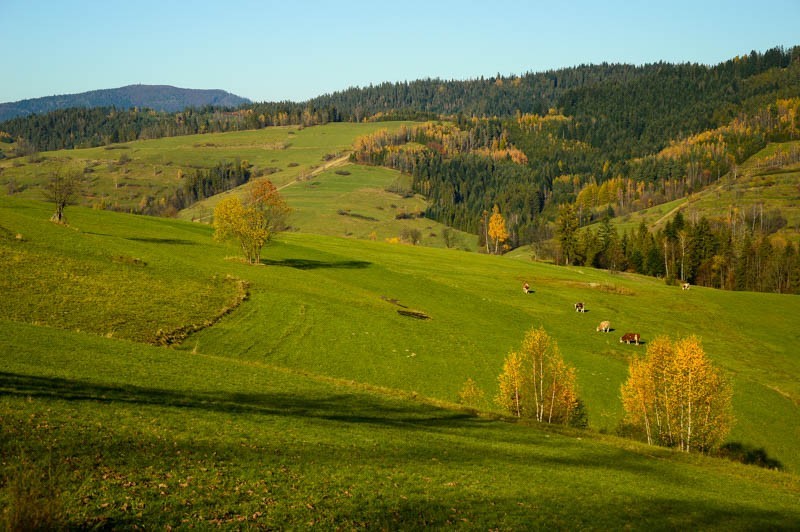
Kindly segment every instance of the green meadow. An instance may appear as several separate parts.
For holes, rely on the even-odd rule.
[[[233,244],[214,243],[209,225],[68,207],[68,228],[49,223],[49,204],[0,197],[0,258],[4,272],[0,295],[0,506],[4,523],[25,522],[18,512],[40,510],[54,522],[76,528],[187,527],[340,528],[655,528],[791,529],[800,521],[800,394],[796,297],[692,288],[688,293],[652,278],[580,268],[566,268],[462,251],[374,241],[298,232],[284,233],[265,249],[261,266],[243,265]],[[647,347],[619,344],[620,334],[639,331],[645,343],[660,335],[700,335],[709,356],[733,380],[736,424],[728,440],[763,449],[787,469],[780,472],[652,447],[612,436],[622,415],[619,393],[630,357],[641,356]],[[577,371],[579,393],[589,416],[589,430],[543,428],[505,420],[492,402],[504,357],[533,326],[544,326]],[[366,194],[370,201],[353,200],[351,212],[373,217],[392,211],[383,183],[390,176],[372,175],[374,169],[346,167],[351,175],[321,174],[317,188],[291,185],[298,216],[323,217],[327,200],[314,207],[317,196]],[[473,378],[486,396],[474,410],[455,405],[465,379]],[[160,334],[189,326],[201,329],[174,347],[154,347]],[[601,320],[611,320],[613,333],[594,331]],[[430,317],[423,321],[397,312],[411,309]],[[584,301],[589,312],[575,313],[573,302]],[[535,292],[525,296],[520,287],[527,280]],[[239,304],[238,289],[247,285],[247,298]],[[358,190],[374,181],[374,193]]]
[[[42,199],[41,185],[62,165],[75,165],[85,169],[86,185],[84,204],[128,210],[136,207],[144,196],[156,198],[169,197],[181,183],[181,175],[190,173],[197,168],[211,168],[221,162],[246,161],[251,164],[253,173],[267,175],[278,187],[309,175],[324,165],[329,157],[346,155],[357,136],[369,134],[381,128],[398,128],[403,122],[354,124],[336,123],[306,128],[296,126],[274,127],[257,130],[183,136],[130,142],[94,148],[43,152],[34,157],[0,159],[0,184],[8,188],[10,182],[20,198]],[[211,213],[213,203],[211,208],[195,207],[197,218]]]
[[[419,244],[431,247],[447,247],[444,235],[447,226],[419,216],[427,209],[424,197],[406,192],[410,185],[408,177],[395,170],[347,163],[334,169],[327,170],[309,180],[295,183],[283,189],[281,193],[293,210],[289,221],[294,231],[324,235],[384,241],[388,239],[401,238],[415,230],[420,237]],[[453,229],[449,229],[451,236],[450,247],[468,250],[476,250],[478,237]]]

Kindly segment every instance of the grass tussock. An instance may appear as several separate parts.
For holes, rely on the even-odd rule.
[[[0,515],[3,530],[14,532],[22,532],[42,530],[59,530],[66,529],[67,516],[62,494],[63,479],[58,479],[51,460],[45,465],[35,463],[24,453],[14,457],[11,466],[4,469],[2,491],[7,501]]]

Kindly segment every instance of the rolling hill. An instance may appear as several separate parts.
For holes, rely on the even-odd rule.
[[[643,223],[651,230],[663,229],[664,225],[680,210],[689,219],[707,218],[711,220],[727,220],[732,216],[740,218],[740,221],[758,225],[765,216],[779,211],[784,220],[773,234],[775,238],[796,243],[800,242],[800,165],[796,162],[779,163],[773,161],[777,152],[789,153],[800,149],[800,141],[778,143],[772,143],[739,166],[735,175],[729,174],[719,183],[705,188],[687,197],[613,219],[614,224],[622,231],[633,230]]]
[[[206,106],[225,107],[237,107],[251,101],[220,89],[196,89],[180,88],[167,85],[148,85],[136,84],[118,88],[97,90],[82,93],[59,95],[21,100],[16,102],[0,103],[0,122],[33,114],[43,114],[59,109],[78,107],[90,108],[99,107],[114,107],[118,109],[127,109],[136,107],[168,112],[178,112],[191,107],[198,108]]]
[[[10,528],[224,527],[297,528],[586,528],[793,529],[800,520],[800,360],[797,356],[799,299],[791,296],[694,288],[685,292],[658,279],[580,267],[559,267],[530,261],[524,247],[504,257],[475,254],[476,238],[417,215],[427,204],[400,171],[348,162],[355,137],[402,127],[404,122],[302,124],[295,125],[119,142],[91,148],[17,154],[14,142],[0,145],[15,156],[0,161],[0,180],[9,195],[0,200],[0,407],[0,522]],[[698,334],[710,358],[733,382],[736,423],[727,440],[782,464],[783,473],[649,446],[615,436],[623,415],[619,392],[629,364],[657,336],[683,337]],[[567,362],[576,368],[578,392],[588,415],[588,430],[547,427],[506,419],[493,400],[505,355],[519,346],[527,329],[542,326],[557,341]],[[196,178],[222,164],[272,179],[293,209],[290,228],[265,249],[260,266],[243,265],[235,245],[214,242],[208,221],[216,202],[227,195],[246,193],[247,184],[187,205],[174,201]],[[747,212],[760,203],[782,209],[787,221],[777,237],[795,238],[797,167],[760,165],[776,153],[774,144],[741,165],[737,179],[724,179],[690,197],[617,219],[618,225],[659,227],[680,208],[692,216],[722,217],[734,205]],[[82,168],[87,187],[82,206],[67,207],[68,227],[48,223],[51,206],[41,202],[41,185],[63,164]],[[609,89],[592,84],[558,95],[578,110]],[[603,161],[594,148],[545,132],[562,152]],[[469,408],[456,404],[466,379],[472,379],[484,396]],[[652,67],[630,84],[649,88],[674,69]],[[500,122],[476,120],[464,135],[502,135]],[[513,79],[478,84],[498,97],[514,88]],[[767,80],[787,73],[764,63],[747,76]],[[641,333],[645,347],[622,345],[618,337],[629,330]],[[556,127],[589,135],[564,116],[551,114]],[[232,114],[232,125],[260,119],[257,112]],[[125,214],[108,210],[175,215],[178,220]],[[687,65],[673,70],[692,73],[705,77],[706,69]],[[600,320],[611,320],[613,333],[595,332]],[[584,301],[589,312],[575,313],[573,302]],[[413,233],[424,246],[402,245]],[[533,294],[522,294],[522,282],[531,282]],[[416,319],[398,311],[413,311],[430,319]]]
[[[49,224],[49,204],[2,197],[0,201],[0,251],[4,265],[0,308],[9,309],[0,322],[0,439],[5,456],[0,500],[13,509],[26,500],[49,501],[62,521],[74,526],[269,526],[518,528],[535,525],[574,528],[792,528],[798,521],[798,414],[797,297],[727,292],[698,288],[686,293],[650,278],[579,268],[563,268],[465,252],[287,232],[265,250],[262,266],[247,266],[235,259],[236,247],[211,242],[211,227],[200,224],[69,207],[70,227]],[[733,378],[737,424],[729,439],[763,449],[789,471],[782,473],[647,446],[611,436],[621,416],[619,389],[630,357],[640,356],[644,348],[619,344],[617,333],[636,329],[647,342],[658,335],[700,335],[711,358]],[[557,340],[567,360],[577,368],[579,392],[589,414],[590,430],[552,429],[504,422],[492,402],[504,356],[519,344],[526,329],[541,325]],[[183,322],[201,328],[176,348],[156,348],[143,343]],[[466,378],[473,378],[486,395],[478,416],[453,404]],[[238,280],[247,283],[247,298],[229,313]],[[426,313],[430,320],[416,320],[399,314],[397,303]],[[616,332],[608,335],[593,330],[600,319],[610,319]],[[585,300],[589,313],[577,314],[571,306]],[[526,296],[519,288],[529,280],[535,292]]]
[[[147,212],[165,205],[186,182],[182,177],[224,162],[246,161],[253,176],[265,176],[278,186],[294,211],[289,223],[295,231],[376,239],[397,238],[412,231],[418,232],[422,245],[445,246],[442,224],[417,216],[427,208],[422,196],[410,194],[410,186],[398,171],[379,167],[368,167],[350,164],[347,158],[355,138],[382,129],[397,129],[404,122],[349,124],[342,123],[306,128],[291,126],[230,133],[184,136],[126,143],[103,147],[41,153],[37,159],[23,158],[0,160],[0,182],[18,198],[42,199],[42,183],[63,165],[76,165],[84,169],[86,179],[82,205],[133,212]],[[204,199],[175,214],[181,219],[210,222],[214,207],[224,193]],[[451,229],[454,236],[451,246],[475,250],[476,236]],[[243,194],[245,187],[226,193]]]

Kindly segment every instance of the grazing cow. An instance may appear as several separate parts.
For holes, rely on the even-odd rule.
[[[604,332],[609,332],[611,327],[611,325],[609,321],[602,321],[598,326],[596,329],[599,333],[600,331]]]
[[[583,302],[578,302],[574,304],[574,309],[575,307],[576,312],[585,312],[585,307]]]
[[[626,343],[628,344],[633,343],[638,345],[640,341],[640,335],[637,333],[625,333],[620,339],[620,343]]]
[[[689,290],[690,288],[690,283],[686,282],[681,285],[683,291],[684,290]]]

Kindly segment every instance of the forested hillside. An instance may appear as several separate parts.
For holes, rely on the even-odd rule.
[[[138,84],[112,89],[106,89],[74,94],[52,96],[30,99],[7,103],[0,103],[0,121],[8,120],[19,116],[27,116],[33,114],[45,114],[55,110],[79,107],[87,108],[100,107],[114,107],[120,109],[127,109],[137,107],[147,108],[165,112],[177,112],[189,107],[203,107],[207,106],[224,107],[235,107],[249,102],[249,100],[221,90],[210,90],[188,89],[162,85],[144,85]]]
[[[762,53],[755,51],[714,66],[660,63],[638,66],[623,64],[584,65],[539,73],[464,80],[427,79],[408,82],[388,82],[363,88],[355,87],[302,102],[266,102],[243,105],[235,112],[223,112],[218,108],[207,108],[188,113],[161,113],[158,106],[151,106],[156,112],[125,111],[111,101],[105,109],[60,111],[53,116],[23,118],[0,124],[0,130],[29,141],[39,150],[94,146],[115,142],[175,135],[260,128],[275,125],[310,125],[340,121],[474,117],[512,118],[518,114],[545,114],[554,107],[577,119],[577,126],[569,135],[605,149],[613,145],[620,156],[656,151],[681,134],[686,135],[725,124],[741,110],[757,107],[775,98],[796,94],[799,82],[797,70],[786,71],[800,60],[800,46],[791,49],[775,48]]]

